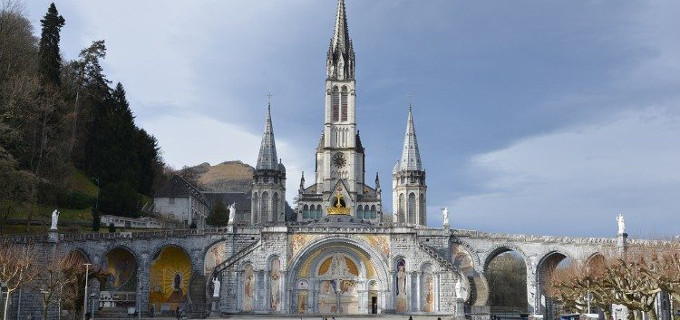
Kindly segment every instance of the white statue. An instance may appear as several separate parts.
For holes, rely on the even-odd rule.
[[[233,225],[234,223],[235,216],[236,212],[235,207],[235,202],[230,205],[229,205],[228,209],[229,213],[228,222],[229,225]]]
[[[51,226],[50,230],[57,230],[57,226],[59,214],[60,214],[56,208],[52,213],[51,220]]]
[[[444,207],[442,211],[443,219],[443,226],[446,227],[450,225],[449,218],[448,208],[446,207]]]
[[[619,213],[616,219],[617,220],[618,228],[618,234],[624,234],[625,232],[625,224],[623,215],[620,213]]]
[[[463,287],[462,278],[459,277],[456,282],[455,284],[455,288],[456,298],[461,300],[464,299],[464,292]]]
[[[216,276],[212,281],[214,287],[213,290],[213,298],[218,298],[219,296],[220,289],[221,285],[220,281],[219,281]]]

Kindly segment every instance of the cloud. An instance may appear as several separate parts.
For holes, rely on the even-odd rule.
[[[573,127],[554,133],[525,139],[506,148],[474,156],[470,161],[470,168],[489,178],[481,183],[486,192],[461,197],[451,202],[453,206],[454,225],[458,227],[518,233],[581,235],[615,235],[614,216],[621,211],[626,218],[631,233],[643,235],[656,234],[678,234],[678,210],[680,203],[680,150],[677,146],[680,139],[680,115],[677,108],[658,107],[620,114],[605,122],[582,127]]]

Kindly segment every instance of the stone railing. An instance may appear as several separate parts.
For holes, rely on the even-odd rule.
[[[518,242],[529,242],[552,243],[579,244],[610,245],[616,245],[616,238],[597,238],[569,237],[547,236],[538,236],[534,235],[493,233],[484,232],[473,230],[453,229],[451,231],[451,235],[463,238],[486,239],[494,239]]]
[[[208,229],[175,229],[167,230],[145,231],[125,232],[103,233],[89,232],[91,233],[71,233],[59,234],[58,238],[60,242],[82,241],[112,240],[119,239],[145,239],[156,238],[181,237],[215,235],[221,235],[229,233],[227,228],[212,228]],[[48,234],[18,234],[16,235],[8,235],[2,236],[2,240],[19,243],[34,242],[46,242],[50,239]]]
[[[419,241],[417,242],[418,246],[429,255],[434,259],[440,263],[442,265],[443,265],[450,270],[457,272],[458,272],[457,268],[448,260],[438,254],[434,249]]]
[[[235,254],[226,259],[226,260],[215,266],[211,275],[210,280],[216,275],[232,265],[253,251],[261,245],[261,239],[258,239],[247,246]]]

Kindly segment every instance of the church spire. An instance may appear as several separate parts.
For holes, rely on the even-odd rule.
[[[266,121],[265,122],[265,128],[261,143],[256,168],[258,170],[278,170],[279,166],[277,160],[278,160],[275,143],[273,128],[271,117],[271,102],[268,105]]]
[[[344,0],[338,0],[334,33],[330,43],[327,59],[327,76],[329,79],[344,80],[354,80],[355,55],[351,39],[349,36]]]
[[[403,147],[402,155],[397,167],[395,167],[395,171],[400,170],[408,170],[423,171],[417,142],[415,128],[414,124],[412,110],[409,106],[409,111],[406,132]]]

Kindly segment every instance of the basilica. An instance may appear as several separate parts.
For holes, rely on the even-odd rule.
[[[413,117],[409,111],[402,154],[392,173],[393,217],[387,221],[383,215],[382,190],[377,174],[372,184],[366,182],[365,164],[367,159],[357,127],[357,115],[360,109],[356,104],[355,53],[348,29],[344,0],[338,2],[334,30],[326,58],[326,70],[323,130],[315,151],[315,174],[312,181],[306,181],[304,175],[299,184],[294,219],[285,214],[286,168],[277,155],[271,113],[268,109],[263,137],[253,178],[250,214],[231,226],[235,243],[243,243],[232,247],[212,261],[219,261],[228,256],[234,257],[208,269],[225,285],[219,295],[220,312],[227,313],[374,314],[383,312],[453,314],[456,310],[456,301],[464,302],[468,280],[450,263],[420,242],[445,243],[448,230],[426,228],[426,176],[421,163]]]
[[[523,304],[512,310],[515,314],[550,319],[557,317],[558,312],[548,290],[550,275],[561,261],[597,262],[606,255],[623,254],[630,248],[668,246],[670,241],[627,239],[622,215],[617,218],[618,232],[607,238],[586,238],[501,234],[450,228],[447,211],[443,212],[442,227],[426,227],[426,175],[421,161],[412,111],[408,112],[402,153],[392,171],[392,207],[385,210],[382,201],[382,187],[377,175],[368,183],[365,169],[366,155],[357,126],[355,55],[348,29],[344,0],[338,0],[334,30],[326,58],[323,130],[315,150],[315,172],[308,182],[302,175],[293,209],[286,205],[286,167],[277,154],[272,116],[268,107],[257,163],[251,176],[246,174],[245,185],[250,184],[250,193],[207,193],[192,186],[183,178],[175,177],[165,192],[154,199],[156,208],[166,208],[174,218],[187,224],[192,220],[198,227],[126,232],[98,233],[60,233],[55,216],[48,234],[11,238],[18,243],[31,243],[40,251],[76,258],[90,266],[95,273],[85,284],[84,307],[88,305],[98,317],[111,317],[111,312],[145,315],[173,315],[182,307],[193,317],[218,316],[233,314],[305,315],[374,314],[422,314],[457,318],[490,319],[494,311],[489,298],[495,289],[486,281],[491,260],[506,252],[513,252],[526,268],[521,276],[526,285],[514,289]],[[19,318],[47,312],[48,318],[57,318],[58,307],[43,309],[41,293],[27,291],[13,296],[11,307]],[[213,199],[230,204],[228,225],[223,228],[206,228],[204,218]],[[625,318],[625,308],[617,308],[616,320]],[[668,315],[671,309],[658,307]],[[41,263],[48,264],[47,254]]]

